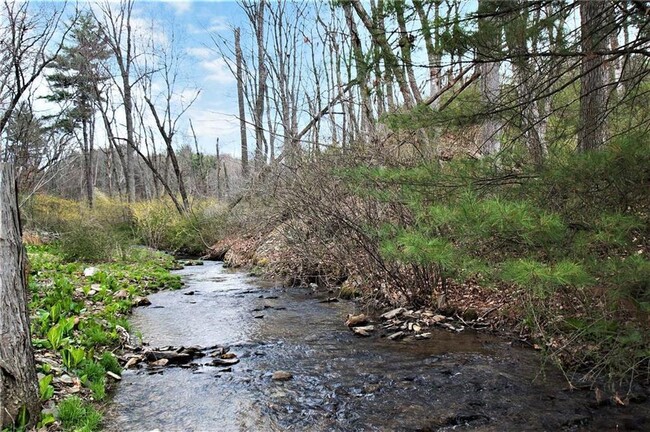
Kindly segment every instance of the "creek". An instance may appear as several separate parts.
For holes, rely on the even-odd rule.
[[[135,309],[131,321],[134,328],[151,347],[228,345],[241,361],[229,368],[202,365],[197,368],[132,369],[125,371],[108,410],[106,428],[110,431],[433,431],[460,430],[495,431],[552,430],[616,430],[635,429],[639,420],[639,409],[647,409],[647,405],[638,405],[631,411],[595,406],[593,391],[569,391],[566,380],[553,368],[541,369],[539,354],[529,349],[515,348],[506,340],[475,332],[454,333],[433,329],[431,339],[393,341],[378,337],[360,338],[343,325],[346,315],[356,308],[353,302],[320,303],[311,289],[282,289],[242,273],[225,269],[221,263],[207,262],[202,266],[188,267],[178,272],[186,282],[183,290],[162,292],[149,296],[153,305]],[[272,381],[271,374],[277,370],[289,371],[294,377],[287,381]]]

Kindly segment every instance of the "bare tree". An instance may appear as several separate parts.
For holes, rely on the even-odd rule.
[[[190,204],[184,178],[174,146],[174,139],[179,127],[179,121],[199,96],[200,90],[189,90],[190,95],[186,100],[183,96],[184,92],[179,87],[179,77],[180,57],[175,51],[175,46],[173,42],[167,47],[161,47],[158,52],[159,63],[156,68],[156,72],[147,75],[143,82],[144,99],[154,120],[157,129],[165,145],[166,153],[172,165],[182,203],[182,212],[190,211]],[[158,79],[162,84],[163,90],[157,95],[153,94],[153,79]]]
[[[63,34],[60,40],[55,39],[61,29],[63,9],[53,8],[49,5],[41,5],[45,9],[41,11],[31,9],[36,7],[27,2],[16,2],[8,0],[4,0],[0,8],[0,134],[2,134],[14,110],[23,96],[45,70],[55,60],[63,45],[63,41],[70,27],[63,29]]]
[[[116,11],[109,0],[101,5],[102,17],[95,16],[106,37],[106,41],[109,45],[114,55],[119,71],[119,78],[122,82],[117,87],[122,97],[125,118],[126,136],[125,162],[123,166],[126,182],[126,189],[128,202],[134,202],[136,198],[135,181],[135,169],[134,152],[137,146],[135,139],[133,88],[143,76],[133,78],[136,58],[135,44],[131,19],[134,4],[134,0],[121,0]]]
[[[248,174],[248,154],[247,131],[244,90],[244,71],[243,58],[241,46],[241,31],[239,27],[234,30],[234,39],[236,63],[236,74],[239,116],[240,130],[241,150],[242,172],[243,177],[246,178]]]

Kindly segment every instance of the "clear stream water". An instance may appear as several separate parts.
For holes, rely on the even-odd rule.
[[[197,369],[165,368],[159,374],[147,369],[125,371],[108,412],[106,429],[110,431],[390,431],[443,431],[460,430],[497,431],[650,430],[650,409],[647,402],[626,407],[595,407],[593,391],[567,391],[567,384],[557,372],[540,373],[540,359],[534,351],[512,348],[507,341],[474,332],[455,334],[444,331],[433,331],[431,339],[420,341],[391,341],[378,337],[358,338],[343,325],[347,313],[354,312],[354,302],[320,303],[310,291],[278,288],[241,273],[224,269],[222,263],[206,262],[204,266],[189,267],[178,272],[186,282],[184,290],[151,295],[152,306],[135,309],[131,322],[151,347],[227,345],[242,360],[228,371],[205,365]],[[285,382],[272,381],[270,374],[277,370],[287,370],[295,377]]]

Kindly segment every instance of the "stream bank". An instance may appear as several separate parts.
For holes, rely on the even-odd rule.
[[[506,341],[484,334],[467,331],[459,334],[433,329],[431,339],[393,341],[378,337],[358,338],[342,324],[348,314],[354,312],[354,302],[321,303],[308,288],[287,290],[223,268],[222,263],[206,262],[204,266],[188,267],[177,272],[186,282],[183,290],[150,295],[151,306],[135,309],[131,323],[150,347],[226,345],[241,361],[230,367],[207,366],[208,358],[194,368],[133,369],[125,371],[107,416],[106,429],[112,431],[271,431],[275,430],[316,431],[420,431],[471,430],[495,431],[548,430],[646,430],[650,425],[650,411],[645,393],[627,407],[597,406],[593,391],[569,391],[563,377],[552,368],[540,373],[540,356],[534,351],[513,347]],[[292,377],[282,381],[273,379],[273,372],[288,371]]]

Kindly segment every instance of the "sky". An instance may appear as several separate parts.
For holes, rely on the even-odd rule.
[[[236,116],[237,108],[236,82],[212,38],[224,37],[230,40],[234,26],[245,26],[246,17],[238,5],[233,1],[170,1],[164,2],[136,1],[138,17],[146,20],[148,16],[153,17],[155,31],[157,22],[161,24],[157,31],[165,33],[164,26],[171,25],[178,36],[174,42],[184,54],[182,71],[186,74],[187,83],[200,89],[200,95],[186,114],[186,118],[191,118],[202,152],[214,153],[217,136],[220,141],[221,151],[240,158],[239,122]],[[181,139],[189,139],[189,125],[185,124],[181,131]]]
[[[169,0],[163,1],[135,0],[132,21],[139,35],[151,35],[156,44],[172,46],[181,55],[180,76],[176,98],[177,102],[186,103],[200,90],[199,96],[180,121],[176,143],[177,147],[187,144],[194,144],[187,119],[191,119],[202,152],[214,154],[216,139],[219,138],[221,153],[240,157],[239,123],[236,116],[237,108],[236,82],[214,42],[222,37],[232,41],[233,27],[242,26],[242,40],[246,38],[247,17],[235,1],[214,0],[210,1],[189,1]],[[36,92],[38,96],[49,92],[45,79],[41,79]],[[38,104],[42,113],[54,109],[42,100]],[[97,140],[105,139],[105,135],[98,129]],[[162,82],[154,83],[154,88],[162,88]],[[79,3],[96,7],[96,2]],[[45,1],[37,0],[42,6]]]

